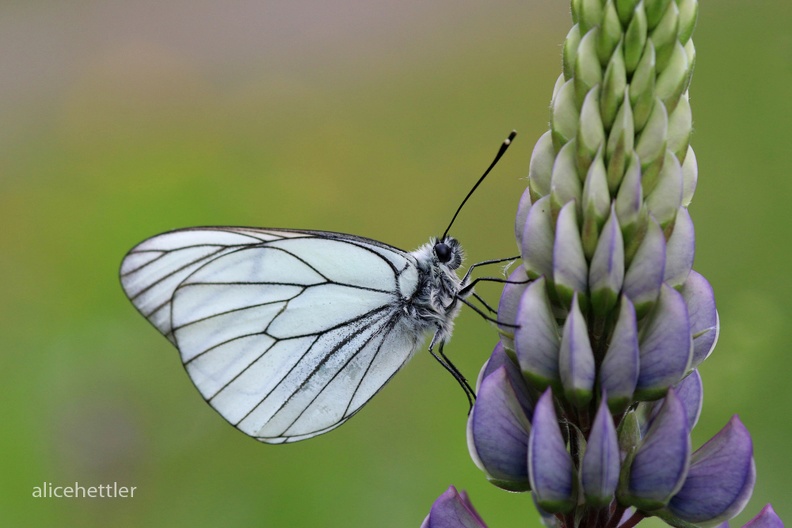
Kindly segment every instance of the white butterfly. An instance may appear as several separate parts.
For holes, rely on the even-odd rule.
[[[206,401],[237,429],[265,443],[286,443],[310,438],[337,428],[359,410],[411,358],[429,333],[434,333],[429,350],[472,397],[472,389],[442,351],[462,302],[474,292],[469,277],[474,265],[461,280],[456,273],[464,257],[458,241],[445,233],[411,253],[367,238],[331,232],[233,227],[209,227],[175,230],[145,240],[127,254],[121,265],[121,284],[135,307],[178,348],[186,371]],[[512,131],[492,163],[467,196],[452,219],[502,155],[515,135]],[[432,349],[439,345],[439,357]]]
[[[447,341],[460,306],[457,300],[471,294],[455,271],[462,263],[462,251],[456,239],[434,240],[411,253],[370,239],[332,232],[224,227],[180,229],[150,238],[132,249],[123,260],[120,273],[123,289],[136,308],[179,349],[186,371],[207,402],[235,427],[264,443],[284,443],[310,438],[338,427],[360,409],[415,353],[427,332],[434,332],[433,344]]]

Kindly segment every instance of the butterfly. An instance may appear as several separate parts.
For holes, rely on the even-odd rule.
[[[128,251],[119,270],[122,287],[135,308],[177,348],[187,373],[207,403],[238,430],[262,442],[277,444],[305,440],[335,429],[360,410],[418,350],[428,334],[432,335],[429,351],[458,380],[471,398],[473,391],[441,349],[452,333],[454,320],[466,298],[473,293],[470,270],[461,278],[456,274],[464,258],[459,241],[445,233],[411,252],[360,236],[324,231],[229,227],[202,227],[173,230],[147,239]],[[496,163],[514,137],[513,131],[468,197]]]

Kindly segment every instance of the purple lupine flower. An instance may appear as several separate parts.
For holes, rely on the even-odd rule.
[[[745,524],[743,528],[783,528],[784,524],[775,512],[770,504],[768,504],[762,509],[758,515]]]
[[[756,474],[751,436],[736,416],[715,436],[695,451],[690,436],[702,410],[703,384],[697,367],[710,356],[718,338],[719,323],[712,286],[693,268],[696,235],[688,209],[699,177],[694,153],[689,143],[693,121],[687,93],[696,56],[691,37],[698,13],[698,0],[571,0],[574,25],[563,44],[562,72],[552,94],[550,130],[540,137],[533,151],[526,190],[519,201],[515,229],[522,264],[510,274],[498,307],[500,340],[479,377],[478,396],[468,421],[468,444],[473,460],[493,484],[511,491],[529,491],[547,527],[629,528],[653,515],[676,527],[725,524],[745,507],[753,490]],[[449,491],[436,502],[429,518],[443,518],[452,526],[477,526],[478,515],[454,521],[470,504]],[[783,525],[769,505],[747,526],[776,528]]]
[[[434,503],[431,508],[430,512],[421,525],[421,528],[486,528],[486,525],[474,508],[467,495],[463,490],[460,494],[454,486],[450,486]]]

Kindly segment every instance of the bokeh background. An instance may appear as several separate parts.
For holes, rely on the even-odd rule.
[[[467,490],[490,526],[540,526],[529,496],[509,494],[489,485],[468,457],[464,431],[467,405],[456,383],[426,354],[420,354],[366,409],[337,432],[292,446],[263,446],[236,431],[205,405],[185,374],[175,351],[129,304],[118,285],[117,268],[125,252],[142,239],[171,228],[211,224],[317,228],[355,233],[411,249],[443,230],[457,205],[512,127],[521,132],[512,149],[462,213],[454,229],[473,262],[515,253],[511,225],[535,140],[547,129],[549,96],[560,69],[560,46],[570,26],[567,2],[443,0],[299,0],[45,1],[0,3],[0,397],[0,524],[4,526],[418,526],[435,498],[451,484]],[[788,0],[703,2],[695,38],[698,60],[691,90],[700,181],[691,210],[697,230],[696,268],[714,284],[722,325],[720,343],[702,368],[707,398],[693,441],[696,448],[738,413],[753,435],[759,478],[751,504],[733,524],[740,526],[770,500],[785,520],[792,520],[790,321],[792,317],[791,241],[792,6]],[[492,328],[469,311],[459,317],[454,338],[446,350],[460,369],[473,379],[496,341]],[[134,499],[35,499],[30,495],[42,483],[91,485],[113,483],[137,487]],[[497,303],[498,289],[481,288],[480,293]]]

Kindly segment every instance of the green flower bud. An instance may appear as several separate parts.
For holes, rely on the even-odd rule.
[[[690,76],[686,52],[680,43],[676,42],[672,50],[671,56],[665,69],[659,73],[656,83],[656,94],[664,103],[669,113],[673,112],[682,93],[686,90]]]
[[[641,1],[634,9],[631,15],[624,37],[624,57],[626,69],[629,74],[633,74],[645,52],[645,46],[647,42],[647,18]]]
[[[580,123],[577,135],[577,170],[579,175],[583,175],[587,174],[591,162],[604,143],[605,139],[605,134],[602,121],[599,110],[599,87],[594,87],[587,95],[583,103],[580,114]]]
[[[562,54],[562,62],[563,76],[565,80],[571,79],[574,74],[574,69],[576,61],[577,51],[580,44],[581,35],[580,34],[579,25],[575,24],[570,30],[564,42]]]
[[[625,97],[621,106],[618,111],[609,135],[606,148],[608,186],[611,193],[615,193],[621,182],[626,168],[632,157],[634,146],[635,132],[632,111],[629,98]]]
[[[530,162],[528,178],[532,201],[538,200],[541,197],[549,194],[550,190],[552,171],[553,165],[555,161],[555,152],[552,141],[552,135],[550,131],[546,131],[540,138],[535,145]]]
[[[606,130],[610,130],[616,117],[616,115],[625,97],[625,89],[627,86],[627,79],[621,44],[618,44],[612,58],[608,63],[604,76],[602,86],[602,91],[600,97],[600,108],[603,124]]]
[[[578,107],[575,101],[575,95],[574,80],[572,79],[563,84],[552,101],[550,122],[554,147],[557,152],[576,135],[579,117]]]
[[[638,223],[643,207],[643,191],[641,183],[641,175],[640,164],[637,155],[632,155],[627,169],[618,191],[615,202],[615,210],[624,235],[630,240],[638,228]]]
[[[682,94],[676,107],[669,115],[668,148],[682,163],[687,153],[692,131],[692,115],[690,106],[688,92]]]
[[[687,44],[693,32],[697,20],[698,12],[698,0],[677,0],[677,4],[679,11],[679,16],[678,39],[683,45]]]
[[[600,148],[590,167],[584,183],[582,207],[583,213],[583,223],[581,235],[585,256],[590,260],[596,247],[600,229],[604,223],[611,207],[611,197],[608,189],[607,176],[601,149]]]
[[[654,91],[656,70],[655,69],[655,55],[654,46],[651,41],[648,41],[641,58],[631,80],[629,91],[634,118],[636,132],[640,132],[644,127],[648,119],[651,112],[655,97]]]
[[[651,192],[655,185],[664,160],[668,135],[668,118],[665,107],[657,98],[647,122],[636,142],[635,151],[640,159],[643,174],[642,181],[645,195]]]
[[[598,41],[598,55],[600,64],[605,65],[611,58],[622,37],[622,30],[620,21],[613,0],[606,0],[603,10]]]
[[[670,0],[646,0],[643,2],[646,12],[646,16],[649,30],[654,30],[660,23],[663,16],[669,8],[669,4],[674,3]]]
[[[587,32],[582,38],[578,50],[576,58],[574,74],[575,92],[576,99],[579,107],[590,90],[601,82],[603,73],[599,63],[597,52],[598,28],[594,27]]]
[[[648,210],[663,229],[673,223],[678,209],[681,205],[683,193],[683,179],[681,167],[675,156],[666,149],[665,158],[654,189],[646,196],[645,201]]]
[[[657,64],[657,68],[660,72],[665,68],[674,46],[678,41],[678,9],[675,2],[668,2],[667,7],[662,17],[656,27],[652,30],[650,21],[650,39],[653,43],[655,47]]]
[[[600,25],[602,18],[603,7],[601,0],[581,0],[578,4],[578,23],[581,27],[581,31],[584,33],[588,32],[590,29]]]
[[[697,184],[697,180],[698,174],[696,157],[692,147],[689,146],[682,165],[683,179],[683,194],[682,205],[687,206],[689,205],[693,197]]]
[[[626,27],[632,18],[638,4],[639,4],[639,0],[616,0],[615,5],[621,24]]]
[[[551,179],[551,191],[553,211],[557,211],[568,202],[573,200],[580,204],[582,196],[582,182],[577,172],[576,141],[571,141],[562,147],[556,158]]]

